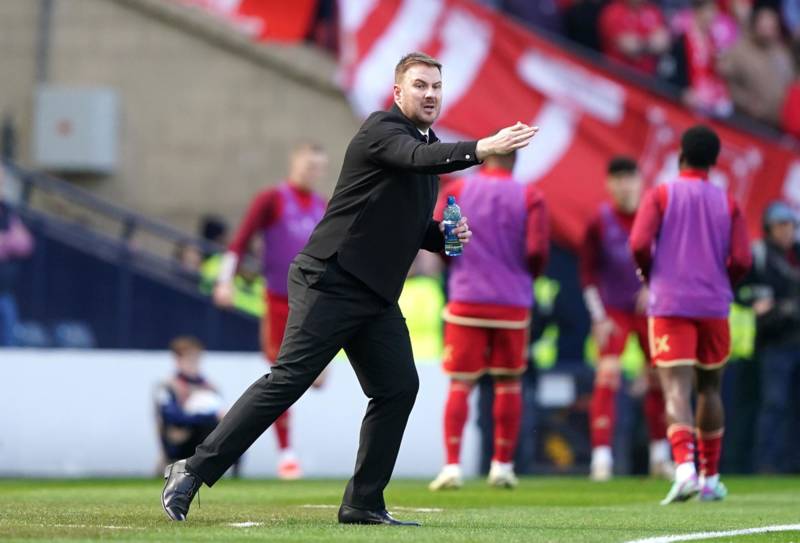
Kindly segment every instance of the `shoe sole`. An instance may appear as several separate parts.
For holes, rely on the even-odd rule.
[[[165,469],[164,476],[165,482],[163,490],[162,488],[161,500],[162,508],[169,519],[172,521],[180,522],[185,521],[185,517],[183,518],[177,518],[172,515],[167,508],[164,499],[164,495],[166,488],[168,482],[171,475],[173,464],[169,464]]]

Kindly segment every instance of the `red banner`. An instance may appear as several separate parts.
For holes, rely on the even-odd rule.
[[[318,0],[293,0],[289,3],[285,0],[178,0],[182,3],[199,7],[225,19],[239,30],[258,41],[299,42],[307,37],[317,8]]]
[[[624,154],[638,158],[648,183],[653,184],[672,178],[676,174],[679,133],[699,120],[680,105],[613,76],[501,16],[467,0],[340,0],[341,51],[340,80],[357,113],[364,116],[390,105],[394,63],[406,52],[422,50],[438,58],[443,64],[444,100],[441,117],[434,127],[444,140],[482,137],[519,120],[542,128],[533,143],[519,154],[514,176],[522,182],[537,182],[545,194],[551,211],[555,238],[573,247],[581,237],[587,219],[592,216],[599,202],[605,198],[605,167],[611,155]],[[768,201],[782,196],[800,207],[800,157],[787,146],[764,140],[719,123],[711,123],[723,139],[723,149],[718,166],[713,172],[712,181],[730,189],[745,210],[753,233],[759,236],[761,211]]]

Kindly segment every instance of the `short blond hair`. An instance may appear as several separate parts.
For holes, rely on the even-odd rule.
[[[417,51],[404,55],[397,64],[395,70],[395,83],[399,83],[404,75],[410,67],[416,64],[423,64],[437,68],[441,74],[442,64],[437,60],[426,53]]]

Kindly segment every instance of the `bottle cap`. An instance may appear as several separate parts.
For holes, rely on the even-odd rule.
[[[453,195],[449,195],[447,199],[447,204],[450,205],[454,205],[455,203],[455,198]]]

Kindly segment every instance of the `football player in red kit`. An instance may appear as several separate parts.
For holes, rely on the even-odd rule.
[[[237,267],[253,236],[259,234],[263,242],[262,272],[266,280],[266,317],[262,320],[261,333],[262,349],[267,360],[272,364],[276,360],[283,338],[288,312],[287,277],[290,263],[303,247],[325,211],[326,201],[313,190],[324,172],[328,157],[322,147],[315,143],[303,142],[294,148],[289,158],[289,174],[286,180],[258,194],[253,200],[223,259],[222,267],[214,293],[215,302],[223,306],[231,306],[233,296],[233,279]],[[298,479],[302,474],[298,460],[290,445],[288,410],[274,422],[280,451],[277,475],[283,479]]]
[[[635,264],[629,249],[629,236],[641,197],[643,182],[635,161],[626,157],[615,157],[608,163],[607,186],[612,202],[602,204],[596,216],[588,227],[581,250],[580,273],[586,305],[592,320],[592,332],[599,354],[595,376],[594,390],[590,410],[590,422],[592,449],[591,479],[602,482],[611,478],[613,471],[613,459],[611,447],[616,417],[616,395],[621,382],[621,357],[631,333],[635,334],[644,353],[649,356],[646,313],[647,289],[637,277]],[[656,373],[653,369],[648,375],[648,387],[643,401],[650,437],[650,470],[652,475],[671,478],[673,469],[666,434],[663,397]]]
[[[517,485],[513,462],[522,414],[521,375],[527,367],[528,332],[533,301],[533,279],[543,271],[548,256],[549,234],[547,214],[543,196],[536,186],[519,184],[512,176],[515,155],[488,157],[482,169],[453,182],[440,196],[436,216],[440,218],[448,196],[454,196],[475,230],[469,248],[460,256],[449,259],[448,304],[445,310],[445,346],[443,366],[451,380],[444,415],[446,462],[441,472],[429,486],[431,490],[459,488],[463,482],[460,464],[461,440],[468,413],[468,398],[476,380],[486,372],[493,377],[494,385],[494,449],[488,481],[491,486],[511,488]]]
[[[647,193],[635,220],[631,238],[631,248],[642,276],[649,288],[648,314],[650,347],[653,361],[658,368],[665,397],[669,438],[676,467],[675,481],[661,505],[688,500],[699,493],[701,501],[722,500],[728,492],[719,480],[718,468],[724,425],[724,412],[720,394],[722,371],[730,353],[731,344],[728,318],[733,297],[732,285],[742,279],[750,267],[751,257],[746,222],[733,198],[722,189],[709,182],[709,171],[716,163],[722,145],[716,133],[706,126],[694,126],[681,135],[680,173],[674,181],[656,187]],[[692,394],[697,393],[696,414],[692,412]],[[695,463],[695,449],[698,456],[699,478]]]

